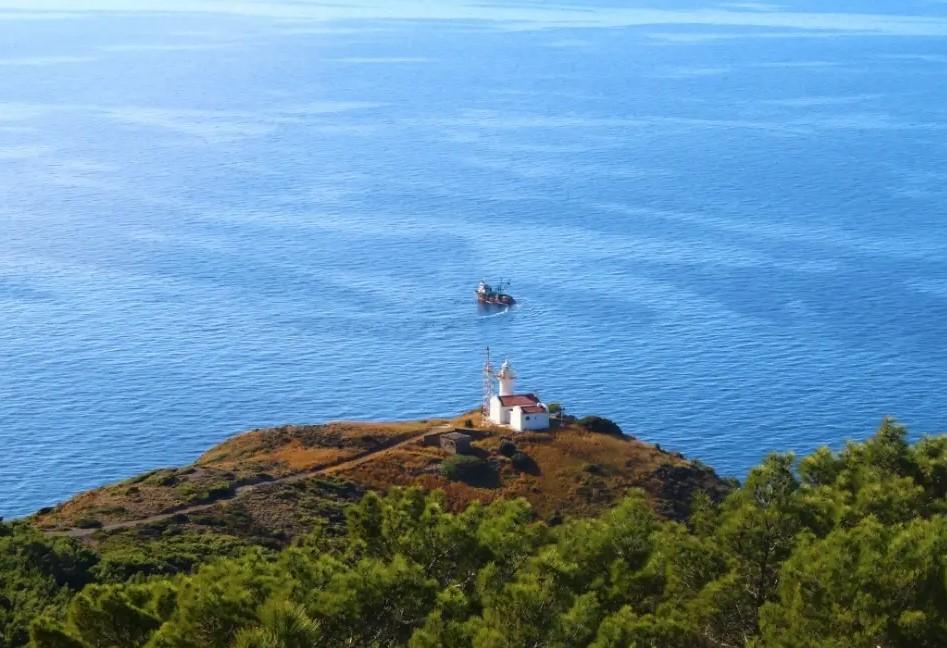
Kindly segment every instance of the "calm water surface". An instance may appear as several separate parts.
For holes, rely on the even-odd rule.
[[[931,2],[623,3],[367,3],[0,0],[0,443],[0,515],[19,516],[88,488],[154,467],[189,462],[210,446],[247,427],[343,418],[413,418],[455,413],[477,404],[483,347],[512,360],[527,387],[575,412],[607,414],[635,435],[699,458],[738,477],[770,450],[811,448],[866,436],[886,413],[897,416],[917,434],[944,431],[947,372],[947,5]],[[477,279],[511,278],[520,307],[485,317],[471,301]]]

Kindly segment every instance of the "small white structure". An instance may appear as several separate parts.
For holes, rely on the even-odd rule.
[[[516,431],[537,430],[544,430],[549,428],[549,415],[547,407],[543,404],[535,394],[516,394],[514,388],[516,375],[508,361],[504,361],[499,371],[496,375],[499,385],[499,394],[491,397],[489,407],[489,418],[492,423],[509,427]]]

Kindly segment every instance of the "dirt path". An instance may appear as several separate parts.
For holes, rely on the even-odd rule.
[[[388,446],[360,454],[354,457],[325,465],[321,467],[275,479],[244,485],[235,489],[232,495],[226,496],[207,503],[182,508],[171,512],[152,515],[147,517],[108,524],[92,528],[73,528],[66,530],[46,531],[50,535],[59,535],[77,538],[86,537],[100,531],[110,531],[131,528],[168,519],[180,515],[185,515],[206,510],[219,504],[235,500],[249,492],[266,485],[295,482],[321,475],[332,475],[371,461],[412,443],[432,432],[451,430],[451,425],[444,425],[425,430]]]

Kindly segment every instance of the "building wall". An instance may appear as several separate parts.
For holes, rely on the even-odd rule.
[[[529,430],[545,430],[550,427],[549,420],[549,416],[548,412],[541,412],[543,413],[530,414],[530,420],[525,421],[524,429]]]
[[[513,409],[510,425],[514,430],[522,432],[528,430],[544,430],[549,428],[549,416],[547,412],[539,413],[532,413],[528,414],[524,413],[521,407],[518,406]]]
[[[490,403],[490,419],[494,424],[503,425],[509,425],[511,420],[511,414],[512,408],[503,407],[498,396],[492,396]]]
[[[442,449],[451,454],[469,454],[471,450],[470,439],[452,439],[442,436],[440,439],[440,445]]]

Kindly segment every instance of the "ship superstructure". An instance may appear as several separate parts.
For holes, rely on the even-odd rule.
[[[516,303],[514,298],[506,292],[507,288],[502,281],[494,287],[481,279],[475,293],[478,303],[501,306],[510,306]]]

